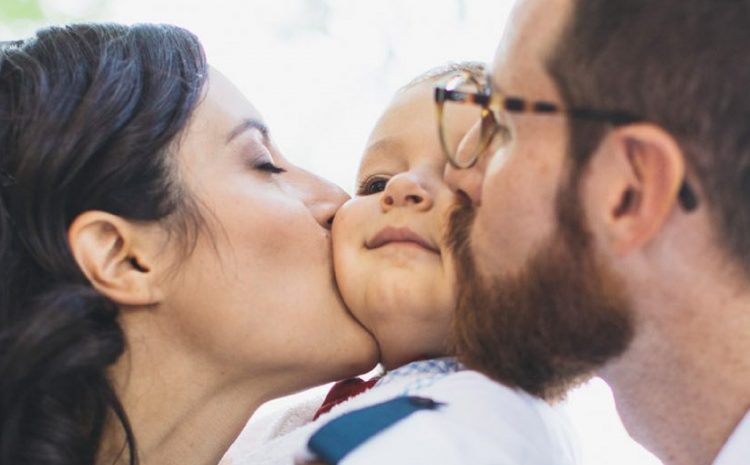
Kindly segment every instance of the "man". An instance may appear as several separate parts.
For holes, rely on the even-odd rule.
[[[546,398],[559,397],[574,384],[596,372],[612,386],[621,418],[630,434],[668,465],[750,464],[750,150],[750,2],[735,0],[522,0],[515,11],[494,61],[490,89],[469,83],[438,87],[435,95],[440,108],[472,102],[490,110],[453,152],[450,141],[443,141],[451,163],[444,176],[465,203],[453,216],[452,240],[463,277],[455,341],[466,362],[501,381]]]

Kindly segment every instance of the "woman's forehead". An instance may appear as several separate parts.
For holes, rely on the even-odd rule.
[[[243,93],[232,81],[219,71],[214,68],[210,68],[205,99],[211,104],[213,110],[224,114],[229,118],[236,122],[246,119],[252,119],[262,121],[262,117],[260,113],[250,101]]]
[[[186,139],[210,139],[213,143],[224,142],[240,124],[246,121],[256,121],[262,124],[263,120],[261,115],[258,111],[234,84],[226,77],[214,68],[210,68],[203,99],[196,109],[186,135]]]

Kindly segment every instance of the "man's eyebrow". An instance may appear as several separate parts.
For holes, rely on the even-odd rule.
[[[251,129],[257,129],[262,135],[266,139],[268,138],[269,130],[267,126],[261,121],[253,118],[248,118],[243,120],[243,121],[228,133],[226,140],[226,144],[228,144],[234,139],[244,132]]]

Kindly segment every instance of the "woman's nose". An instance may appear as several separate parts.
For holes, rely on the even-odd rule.
[[[433,207],[433,199],[429,192],[425,189],[416,175],[412,173],[406,172],[392,177],[387,183],[380,202],[384,212],[394,208],[400,208],[407,207],[414,208],[420,211],[426,211]]]
[[[320,225],[325,228],[330,230],[336,213],[339,209],[350,197],[345,191],[335,184],[316,175],[309,173],[305,173],[310,176],[311,182],[306,197],[304,201],[313,216]]]

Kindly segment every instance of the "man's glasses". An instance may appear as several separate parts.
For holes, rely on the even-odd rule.
[[[469,73],[461,73],[436,86],[434,96],[437,108],[439,137],[442,148],[449,163],[458,170],[472,167],[478,159],[493,143],[499,146],[507,135],[507,128],[500,122],[499,112],[546,114],[560,114],[575,118],[584,119],[617,125],[635,123],[643,119],[625,112],[600,110],[584,108],[566,108],[553,102],[530,100],[514,96],[509,96],[493,90],[488,79],[479,79]],[[471,129],[468,134],[452,131],[452,122],[459,112],[465,113],[467,106],[475,109],[477,125]],[[679,201],[685,210],[690,211],[697,207],[697,197],[684,179],[679,192]]]

